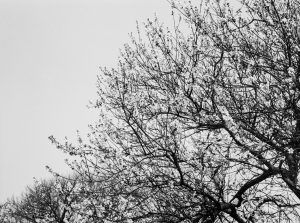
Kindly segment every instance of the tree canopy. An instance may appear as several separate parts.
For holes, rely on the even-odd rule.
[[[240,222],[300,222],[300,186],[299,182],[300,140],[300,0],[243,0],[232,4],[232,1],[203,1],[194,5],[190,3],[171,2],[174,27],[166,27],[157,19],[149,20],[139,27],[130,44],[126,44],[119,59],[119,65],[114,69],[102,68],[102,73],[98,78],[98,98],[94,107],[99,110],[99,120],[93,125],[87,141],[78,136],[78,143],[67,142],[61,143],[54,138],[49,137],[58,148],[75,158],[69,165],[82,179],[81,188],[92,209],[93,222],[180,222],[185,223]],[[82,210],[88,207],[82,203]]]
[[[0,209],[3,213],[0,213],[0,221],[3,223],[55,223],[78,222],[81,218],[80,211],[77,207],[80,203],[80,206],[84,204],[83,196],[80,196],[80,181],[79,176],[71,176],[73,177],[64,178],[60,177],[48,180],[35,181],[33,186],[28,186],[23,194],[17,198],[9,199]]]

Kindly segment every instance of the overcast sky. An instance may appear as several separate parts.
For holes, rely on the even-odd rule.
[[[167,0],[25,0],[0,0],[0,98],[1,102],[0,111],[0,202],[11,196],[20,194],[24,189],[26,185],[32,184],[34,178],[48,178],[49,174],[45,168],[46,164],[59,172],[69,172],[64,162],[65,156],[53,146],[48,139],[51,134],[61,140],[66,136],[74,139],[77,129],[84,133],[87,129],[88,124],[93,122],[98,118],[95,110],[87,109],[88,101],[96,99],[96,84],[97,76],[100,72],[99,66],[112,66],[116,64],[120,47],[129,40],[128,33],[135,32],[136,20],[144,21],[148,18],[153,18],[155,13],[163,21],[170,20],[171,12]]]

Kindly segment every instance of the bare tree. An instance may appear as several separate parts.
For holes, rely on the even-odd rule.
[[[123,50],[118,67],[114,69],[103,68],[103,74],[99,76],[99,99],[95,105],[101,116],[99,122],[90,128],[89,142],[85,143],[80,138],[77,146],[68,142],[61,144],[51,137],[57,147],[77,157],[71,167],[85,179],[84,191],[97,214],[98,222],[254,222],[299,222],[300,207],[299,167],[300,155],[300,32],[300,0],[242,0],[231,7],[228,1],[201,1],[199,5],[172,3],[174,26],[171,30],[163,26],[157,19],[146,22],[144,29],[138,28],[138,34]]]

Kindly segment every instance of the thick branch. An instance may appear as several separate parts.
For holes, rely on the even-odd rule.
[[[278,171],[270,170],[263,172],[261,175],[245,183],[238,191],[233,197],[231,200],[232,201],[237,198],[239,201],[237,205],[235,206],[239,207],[240,206],[243,199],[242,197],[245,192],[252,187],[258,184],[268,178],[279,173]]]

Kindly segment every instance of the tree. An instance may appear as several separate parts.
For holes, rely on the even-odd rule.
[[[92,126],[88,143],[79,138],[77,146],[69,142],[62,144],[51,137],[52,142],[60,149],[78,158],[69,165],[85,179],[85,192],[91,199],[99,222],[252,222],[296,222],[300,220],[300,186],[299,182],[300,138],[300,27],[300,0],[243,0],[232,6],[226,1],[210,1],[201,1],[200,5],[172,3],[174,26],[172,30],[163,26],[157,19],[146,22],[144,32],[138,27],[138,35],[122,52],[118,67],[114,69],[103,68],[98,83],[99,98],[95,106],[100,112],[100,121]]]
[[[77,177],[70,178],[58,178],[50,180],[36,181],[32,187],[28,187],[25,193],[17,199],[14,198],[9,200],[3,205],[2,212],[0,215],[1,222],[32,223],[60,223],[75,222],[79,214],[75,212],[77,202],[80,202],[79,196],[76,192],[78,191],[78,185],[80,185],[79,178]]]

